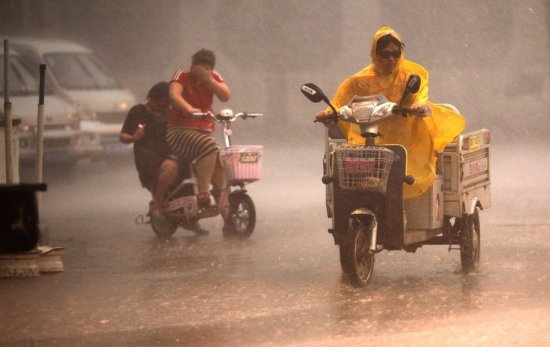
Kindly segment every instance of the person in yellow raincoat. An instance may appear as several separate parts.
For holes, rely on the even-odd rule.
[[[373,63],[346,79],[338,88],[332,104],[338,109],[349,104],[354,96],[366,96],[381,93],[390,101],[398,104],[402,101],[402,106],[422,110],[429,115],[423,118],[412,116],[394,118],[380,124],[379,129],[381,136],[377,137],[377,144],[402,144],[408,151],[407,174],[414,176],[415,182],[412,186],[404,185],[404,199],[418,197],[431,187],[435,177],[436,152],[441,150],[465,129],[464,117],[448,108],[436,105],[428,101],[428,72],[420,65],[405,59],[403,51],[404,44],[397,32],[390,27],[381,27],[374,36],[370,53]],[[349,143],[358,144],[364,144],[365,140],[360,135],[359,127],[349,122],[339,120],[338,125],[346,136]],[[406,96],[405,100],[401,100],[408,78],[412,73],[421,76],[421,86],[417,93]],[[332,112],[329,108],[318,113],[316,119],[327,125],[331,122],[327,118]]]

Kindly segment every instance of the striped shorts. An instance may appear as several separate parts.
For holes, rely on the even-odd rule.
[[[187,161],[199,160],[204,157],[220,150],[220,148],[212,137],[197,130],[173,126],[169,126],[167,130],[167,135],[166,139],[170,149],[177,156]]]

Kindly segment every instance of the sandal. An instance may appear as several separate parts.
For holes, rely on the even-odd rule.
[[[155,213],[154,202],[152,199],[149,203],[149,210],[147,214],[150,218],[150,220],[154,220],[157,223],[164,223],[166,220],[165,216],[161,213]]]
[[[210,199],[210,194],[207,192],[202,192],[197,194],[197,203],[200,209],[201,208],[205,208],[209,207],[211,202]]]

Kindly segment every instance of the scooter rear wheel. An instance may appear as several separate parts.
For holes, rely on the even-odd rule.
[[[153,230],[157,236],[162,237],[168,237],[173,235],[177,229],[178,226],[176,222],[171,219],[167,217],[165,217],[163,221],[156,221],[156,219],[152,218],[151,219],[151,225]]]
[[[372,277],[374,268],[374,253],[370,253],[370,236],[372,231],[365,220],[359,219],[353,219],[350,223],[349,228],[344,241],[340,247],[340,258],[341,265],[345,272],[349,277],[351,284],[355,287],[363,287],[369,284]]]

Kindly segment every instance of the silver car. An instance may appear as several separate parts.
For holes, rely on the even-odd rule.
[[[97,60],[92,51],[83,45],[74,42],[62,40],[49,40],[25,38],[13,38],[9,40],[29,64],[47,63],[47,84],[53,89],[55,93],[76,104],[81,114],[81,129],[94,132],[100,135],[105,155],[129,154],[129,146],[122,143],[117,139],[128,109],[136,103],[136,98],[131,92],[114,79],[113,74]]]
[[[45,97],[44,118],[44,162],[74,162],[88,153],[101,150],[99,138],[96,134],[81,130],[77,108],[57,95],[47,88]],[[36,134],[38,99],[38,64],[35,71],[30,70],[22,63],[20,55],[15,51],[11,49],[8,68],[10,101],[12,105],[12,118],[22,120],[17,129],[19,141],[19,158],[24,164],[36,160]],[[0,79],[4,81],[4,55],[2,51],[0,58],[2,68],[0,72]],[[0,102],[4,105],[4,82],[0,87]]]

